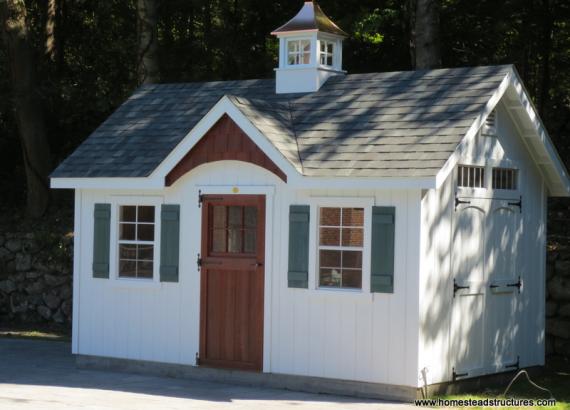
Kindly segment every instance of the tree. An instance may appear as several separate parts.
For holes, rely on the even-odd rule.
[[[439,68],[442,66],[441,47],[440,24],[440,0],[416,0],[415,23],[415,37],[413,42],[415,58],[414,65],[416,69],[428,69]]]
[[[51,160],[50,149],[47,139],[41,99],[38,93],[33,50],[30,41],[26,6],[23,0],[0,0],[0,27],[7,51],[9,69],[11,76],[14,112],[16,116],[25,170],[27,186],[27,213],[33,217],[41,217],[45,212],[49,204],[50,191],[47,178],[51,167]]]
[[[159,82],[158,45],[157,20],[157,0],[137,0],[137,17],[138,39],[138,59],[137,63],[138,77],[139,84],[154,83]]]

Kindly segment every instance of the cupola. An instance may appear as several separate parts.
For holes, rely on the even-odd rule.
[[[279,66],[276,70],[276,90],[277,94],[288,93],[301,93],[318,91],[323,84],[333,75],[344,75],[345,73],[342,69],[342,47],[343,41],[348,35],[326,16],[320,7],[313,1],[306,1],[297,15],[287,23],[272,32],[279,40]]]

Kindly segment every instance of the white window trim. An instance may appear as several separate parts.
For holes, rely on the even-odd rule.
[[[110,196],[107,200],[111,205],[111,228],[110,273],[111,283],[115,286],[133,288],[156,288],[161,286],[160,277],[160,235],[161,223],[160,219],[161,213],[161,206],[164,202],[163,197],[153,196],[130,196]],[[155,224],[153,259],[153,275],[152,279],[146,278],[128,278],[119,276],[119,210],[120,206],[155,206]]]
[[[508,159],[498,159],[464,158],[457,163],[453,175],[453,184],[458,196],[480,198],[517,198],[522,194],[525,177],[525,173],[519,161]],[[458,171],[457,173],[458,166],[481,166],[485,167],[485,179],[483,188],[460,187],[457,183]],[[517,190],[492,189],[492,172],[493,168],[509,168],[517,170]]]
[[[285,67],[308,67],[312,65],[312,63],[314,52],[313,53],[314,46],[314,42],[312,38],[308,37],[304,37],[300,38],[287,38],[285,41]],[[309,63],[305,64],[289,64],[289,42],[300,42],[302,41],[308,41],[310,46],[309,53]],[[298,52],[299,56],[305,54],[304,52]]]
[[[336,55],[337,43],[338,42],[324,39],[319,39],[318,42],[318,64],[323,67],[330,68],[332,68],[336,66]],[[330,44],[333,46],[333,50],[330,54],[330,55],[332,59],[332,64],[328,65],[329,64],[322,64],[321,62],[321,58],[324,54],[325,58],[329,56],[329,54],[326,50],[327,50],[327,45]],[[321,52],[321,44],[323,43],[325,44],[325,52]]]
[[[310,210],[309,253],[309,290],[322,295],[343,293],[350,294],[357,296],[371,296],[370,287],[371,257],[371,240],[372,208],[375,204],[375,199],[371,197],[364,197],[360,198],[352,197],[311,197],[309,200]],[[319,243],[318,242],[319,214],[318,209],[321,207],[345,207],[364,208],[364,240],[362,250],[362,289],[339,288],[319,287],[318,262]]]

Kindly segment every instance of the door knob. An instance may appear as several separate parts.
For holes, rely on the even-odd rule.
[[[263,265],[263,263],[259,262],[257,262],[252,265],[253,266],[258,267],[262,267]]]

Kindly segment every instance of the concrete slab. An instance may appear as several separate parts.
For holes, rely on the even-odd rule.
[[[66,409],[134,409],[138,410],[155,409],[198,409],[202,410],[219,409],[279,409],[292,408],[304,410],[377,409],[400,409],[415,408],[412,405],[330,395],[323,395],[265,388],[245,387],[218,383],[141,375],[76,369],[69,343],[45,341],[0,339],[0,409],[41,409],[45,410]]]

